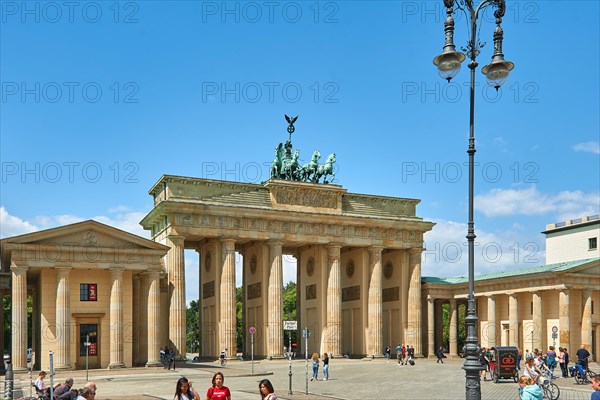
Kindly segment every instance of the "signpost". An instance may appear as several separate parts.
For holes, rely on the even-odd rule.
[[[303,337],[305,340],[305,394],[308,395],[308,339],[310,336],[310,332],[308,328],[306,327],[303,331]]]
[[[254,374],[254,334],[256,333],[256,329],[253,325],[249,328],[249,332],[251,335],[251,373]]]
[[[297,330],[297,321],[283,321],[283,325],[284,331],[288,331],[289,344],[288,349],[289,371],[289,389],[288,394],[293,394],[292,389],[292,367],[291,363],[292,357],[291,331]]]
[[[54,369],[53,356],[53,352],[51,351],[49,352],[50,380],[50,399],[54,399],[54,373],[55,373]]]
[[[552,329],[552,333],[553,345],[555,348],[556,344],[556,339],[558,336],[557,331],[558,333],[558,328],[557,326],[553,326]]]

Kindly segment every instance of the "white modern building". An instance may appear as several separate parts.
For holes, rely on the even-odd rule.
[[[594,215],[552,224],[548,224],[545,231],[543,232],[546,236],[546,260],[547,264],[551,264],[585,259],[596,258],[600,256],[600,249],[598,246],[598,239],[600,236],[600,215]]]

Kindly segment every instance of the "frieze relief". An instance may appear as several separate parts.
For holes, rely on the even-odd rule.
[[[291,191],[289,190],[279,190],[275,192],[275,198],[278,204],[285,204],[311,207],[337,209],[338,207],[338,196],[336,195],[328,194],[320,192]]]
[[[285,221],[279,221],[222,216],[209,216],[205,215],[199,216],[191,214],[176,214],[174,220],[181,226],[191,226],[221,229],[239,229],[262,232],[307,234],[320,235],[325,235],[342,238],[353,238],[402,241],[402,247],[407,248],[421,246],[423,236],[421,232],[389,228],[379,228],[312,223],[308,224]]]
[[[214,280],[203,284],[203,288],[202,292],[203,296],[203,299],[208,299],[206,298],[214,297],[215,293],[215,282]]]
[[[312,300],[317,298],[317,289],[316,284],[311,284],[313,285],[307,285],[306,288],[306,292],[305,296],[306,300]]]
[[[261,296],[261,291],[262,287],[261,282],[259,282],[252,284],[248,285],[247,290],[247,299],[250,300],[258,298],[262,297]]]
[[[383,289],[382,294],[382,302],[398,301],[400,297],[399,296],[399,287],[390,287],[392,288],[387,288]]]
[[[360,285],[356,285],[358,286],[347,287],[342,289],[342,302],[353,301],[360,300]]]

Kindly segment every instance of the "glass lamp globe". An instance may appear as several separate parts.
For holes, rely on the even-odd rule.
[[[460,52],[454,51],[446,51],[434,58],[433,62],[438,68],[438,74],[443,78],[449,81],[456,76],[459,72],[461,68],[461,64],[466,58],[464,54]]]
[[[514,63],[499,59],[495,60],[493,59],[491,63],[487,65],[482,68],[482,73],[486,75],[489,86],[493,86],[497,90],[508,80],[508,76],[510,72],[514,67]]]

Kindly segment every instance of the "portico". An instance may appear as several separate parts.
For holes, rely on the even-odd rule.
[[[421,355],[421,258],[423,235],[435,225],[416,216],[416,206],[420,200],[348,193],[342,186],[271,179],[262,185],[165,175],[149,190],[154,199],[154,208],[140,223],[150,231],[153,239],[170,247],[167,259],[169,290],[169,339],[180,354],[185,354],[185,284],[197,284],[184,281],[184,248],[197,250],[200,262],[200,309],[201,355],[215,357],[222,349],[236,349],[235,280],[234,253],[243,256],[244,332],[251,326],[256,326],[255,351],[256,356],[277,357],[283,354],[283,289],[282,272],[284,255],[295,256],[297,263],[299,330],[308,327],[311,331],[309,350],[321,353],[360,355],[381,355],[386,344],[410,342]],[[249,336],[243,344],[249,349]]]

